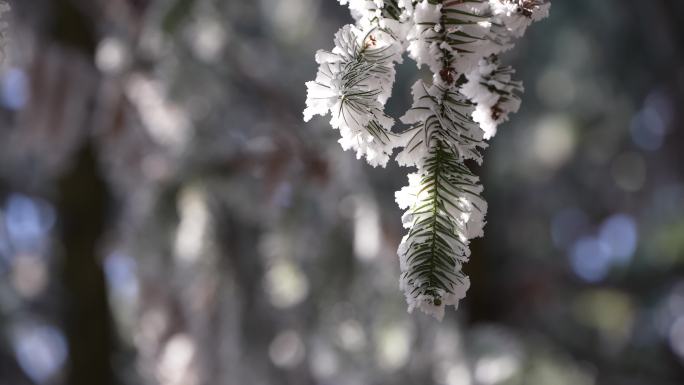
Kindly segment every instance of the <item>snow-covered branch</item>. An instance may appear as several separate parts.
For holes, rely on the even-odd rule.
[[[409,177],[409,185],[396,194],[397,203],[404,210],[403,223],[409,230],[398,249],[401,268],[400,285],[404,291],[410,310],[418,308],[441,319],[446,305],[457,305],[469,287],[469,280],[461,271],[462,264],[470,257],[469,240],[482,235],[487,204],[480,196],[482,188],[477,177],[466,166],[467,161],[482,162],[481,150],[487,147],[485,140],[495,135],[497,126],[519,109],[522,84],[512,78],[515,70],[500,64],[498,54],[512,48],[513,39],[521,37],[530,24],[547,16],[550,4],[543,0],[339,0],[350,8],[357,24],[343,27],[335,37],[335,47],[331,52],[319,51],[315,57],[320,66],[316,81],[307,83],[308,95],[305,117],[307,121],[314,115],[332,113],[331,126],[340,130],[343,149],[354,149],[359,157],[364,156],[371,165],[385,165],[395,147],[404,147],[395,158],[400,165],[418,168]],[[394,64],[400,63],[404,50],[421,67],[426,65],[432,73],[432,82],[417,81],[413,87],[414,104],[401,120],[409,127],[396,134],[392,132],[393,120],[384,113],[384,105],[390,95],[395,75]]]

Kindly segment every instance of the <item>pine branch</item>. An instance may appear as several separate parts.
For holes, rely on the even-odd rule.
[[[345,150],[355,149],[359,158],[363,156],[373,165],[385,165],[392,151],[394,134],[390,131],[395,121],[384,113],[384,106],[390,94],[395,75],[394,63],[401,60],[400,45],[396,38],[377,27],[364,30],[349,25],[342,28],[335,36],[335,48],[331,51],[319,51],[316,56],[320,65],[316,80],[307,84],[308,91],[307,108],[304,113],[306,121],[316,114],[324,115],[328,113],[332,114],[331,125],[340,130],[342,137],[339,142]]]
[[[477,177],[472,174],[462,162],[442,141],[438,140],[429,153],[420,175],[419,183],[413,187],[416,191],[406,193],[414,196],[414,202],[405,215],[404,219],[410,230],[399,249],[400,259],[402,263],[402,284],[411,310],[417,307],[440,318],[443,314],[443,305],[457,305],[459,299],[463,298],[469,285],[469,280],[461,271],[461,266],[469,257],[468,242],[471,219],[483,218],[486,207],[479,195],[481,188],[477,182]]]
[[[385,164],[394,146],[404,147],[396,158],[400,165],[417,167],[417,172],[409,175],[409,185],[396,193],[397,204],[406,211],[402,221],[409,230],[398,250],[402,274],[400,282],[411,310],[418,308],[439,318],[443,317],[445,305],[457,305],[469,287],[469,280],[460,269],[469,257],[469,239],[481,236],[487,205],[480,196],[482,188],[477,177],[464,165],[466,160],[482,161],[481,150],[487,146],[484,140],[494,136],[498,125],[519,108],[522,85],[512,79],[513,69],[499,65],[497,55],[510,48],[513,39],[522,35],[530,23],[547,16],[549,5],[546,0],[338,0],[348,5],[356,21],[356,26],[345,26],[335,37],[336,48],[331,52],[319,51],[316,58],[321,66],[315,82],[309,82],[305,121],[315,114],[332,113],[331,125],[341,131],[343,149],[355,149],[358,157],[365,156],[371,165]],[[393,120],[384,114],[383,109],[395,79],[394,64],[400,62],[404,49],[419,66],[427,65],[433,73],[432,85],[419,80],[412,88],[414,104],[401,120],[410,127],[397,136],[391,130]]]

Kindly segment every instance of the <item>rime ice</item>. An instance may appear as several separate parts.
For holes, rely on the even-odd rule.
[[[394,148],[401,148],[395,159],[400,165],[417,168],[409,177],[409,185],[394,194],[399,207],[405,211],[401,221],[408,231],[398,248],[401,274],[400,285],[405,294],[409,310],[418,309],[439,319],[443,318],[445,306],[457,306],[471,284],[460,268],[470,257],[469,240],[483,235],[487,205],[481,197],[482,187],[477,176],[466,167],[466,161],[482,162],[481,150],[487,147],[486,140],[494,136],[498,126],[519,109],[522,84],[513,79],[514,69],[500,64],[498,55],[512,48],[514,40],[522,36],[530,24],[547,16],[550,5],[547,0],[471,0],[467,1],[427,0],[338,0],[349,8],[357,24],[344,26],[335,36],[333,51],[320,51],[315,55],[319,68],[315,81],[307,83],[307,107],[303,114],[307,122],[315,115],[331,115],[330,125],[340,131],[342,149],[355,151],[358,158],[365,157],[369,164],[385,166]],[[395,64],[400,63],[404,51],[420,67],[426,66],[432,73],[432,82],[417,81],[412,88],[413,105],[400,120],[408,127],[396,133],[391,130],[395,121],[384,113],[384,106],[391,93],[395,75]]]

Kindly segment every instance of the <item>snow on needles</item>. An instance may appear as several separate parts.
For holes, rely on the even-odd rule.
[[[345,25],[335,36],[335,48],[330,52],[321,50],[316,53],[316,61],[320,65],[315,81],[307,82],[307,107],[304,112],[304,118],[307,122],[315,115],[331,115],[330,125],[341,133],[340,143],[345,150],[355,150],[358,158],[365,157],[370,164],[385,166],[393,148],[394,134],[390,131],[395,121],[384,113],[384,106],[390,95],[395,76],[394,63],[401,61],[401,47],[395,38],[379,28],[362,29],[352,25]]]
[[[523,35],[530,24],[548,16],[549,0],[339,0],[340,4],[348,6],[356,22],[345,26],[336,33],[332,51],[320,51],[315,55],[319,68],[315,80],[307,83],[307,98],[304,118],[307,122],[315,115],[331,115],[330,124],[340,132],[342,149],[355,151],[358,158],[364,157],[369,164],[385,166],[395,148],[401,148],[395,159],[400,165],[417,168],[409,177],[409,184],[396,193],[396,201],[404,213],[402,223],[408,230],[398,249],[401,273],[400,286],[405,294],[410,311],[416,308],[439,319],[443,318],[445,306],[457,306],[471,284],[460,268],[470,257],[469,240],[483,235],[487,205],[481,196],[482,186],[466,164],[468,160],[482,163],[481,151],[488,146],[485,141],[495,135],[498,126],[519,109],[522,84],[512,78],[515,72],[511,67],[501,65],[497,55],[512,48],[515,40]],[[394,120],[383,112],[395,79],[395,64],[401,63],[404,51],[421,67],[427,67],[432,73],[431,83],[419,79],[412,88],[413,105],[400,120],[406,127],[393,133]]]

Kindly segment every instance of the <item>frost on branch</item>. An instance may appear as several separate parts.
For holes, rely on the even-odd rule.
[[[446,305],[457,305],[469,287],[469,280],[461,271],[462,264],[468,260],[470,253],[468,246],[469,240],[482,235],[486,203],[479,195],[482,190],[477,178],[466,167],[464,160],[481,161],[480,149],[486,147],[481,129],[471,118],[473,107],[453,83],[438,81],[430,87],[419,81],[413,87],[414,104],[401,121],[413,126],[402,134],[405,141],[403,150],[396,158],[400,164],[418,167],[418,172],[409,176],[409,185],[395,195],[400,208],[408,208],[403,218],[403,225],[409,229],[398,250],[402,274],[400,282],[411,312],[415,307],[441,320]]]
[[[395,121],[384,113],[384,106],[390,95],[395,76],[394,62],[401,61],[400,45],[391,35],[376,28],[364,30],[352,25],[346,25],[335,35],[335,48],[330,52],[321,50],[316,55],[316,61],[320,66],[315,81],[307,82],[307,107],[303,114],[306,122],[316,115],[325,115],[331,113],[330,125],[339,130],[342,137],[339,142],[345,150],[352,149],[356,151],[358,158],[365,156],[369,164],[385,166],[393,147],[393,135],[390,131]]]
[[[479,124],[484,133],[484,139],[489,139],[496,134],[497,126],[508,119],[509,114],[517,112],[520,106],[520,95],[523,91],[522,83],[511,78],[515,71],[511,66],[501,67],[496,56],[491,56],[481,60],[478,66],[466,75],[467,81],[462,88],[463,94],[477,106],[472,114],[473,120]]]
[[[508,35],[509,40],[511,37],[518,38],[523,36],[528,26],[533,22],[541,20],[548,16],[550,7],[550,2],[543,0],[490,0],[491,11],[493,18],[493,31],[501,35]]]
[[[386,27],[388,23],[396,26],[395,21],[404,22],[412,14],[414,1],[410,0],[339,0],[340,4],[344,5],[348,5],[353,18],[361,25],[370,25],[376,22],[382,27]]]
[[[404,291],[410,312],[416,307],[440,320],[443,316],[445,306],[452,305],[456,307],[469,287],[469,280],[461,271],[462,264],[468,260],[470,253],[468,246],[469,239],[482,235],[486,204],[479,194],[482,190],[478,178],[469,171],[462,162],[439,138],[426,156],[427,160],[418,172],[409,175],[409,185],[395,194],[399,207],[407,210],[402,218],[403,226],[409,229],[408,234],[403,238],[398,250],[401,272],[400,286]]]
[[[412,108],[401,118],[402,122],[412,126],[402,134],[404,148],[397,156],[397,162],[404,166],[420,166],[427,159],[426,155],[433,146],[439,141],[445,149],[451,152],[459,159],[472,159],[480,163],[482,158],[479,149],[484,148],[488,145],[483,140],[483,132],[472,120],[470,116],[473,111],[473,106],[455,87],[447,85],[427,85],[420,80],[414,84],[412,90],[414,101]]]
[[[497,48],[487,40],[490,25],[487,13],[488,5],[486,1],[446,1],[442,2],[422,1],[416,5],[414,16],[414,25],[408,36],[409,42],[409,55],[419,66],[426,64],[434,74],[449,70],[451,74],[462,73],[477,63],[478,58],[492,53]]]
[[[511,48],[515,39],[521,37],[530,24],[547,16],[550,4],[544,0],[340,0],[341,4],[348,5],[356,21],[356,26],[345,26],[336,36],[333,52],[320,51],[315,57],[320,66],[316,81],[307,83],[308,95],[305,121],[317,114],[332,114],[331,125],[341,131],[343,149],[353,149],[373,165],[385,165],[394,147],[402,147],[395,159],[401,165],[418,169],[409,175],[409,185],[396,193],[396,201],[405,212],[402,221],[408,232],[398,248],[401,270],[400,286],[404,291],[410,311],[417,308],[441,320],[446,305],[457,306],[469,287],[469,281],[460,268],[470,258],[469,240],[482,236],[487,204],[480,196],[482,189],[479,180],[466,165],[467,161],[482,162],[481,151],[487,147],[486,140],[494,136],[498,125],[519,109],[522,84],[512,78],[514,69],[500,64],[498,55]],[[392,133],[393,120],[385,115],[383,108],[391,92],[394,76],[394,63],[400,63],[404,49],[419,67],[426,66],[432,73],[432,82],[417,81],[412,89],[413,106],[400,120],[409,127],[396,134]]]

